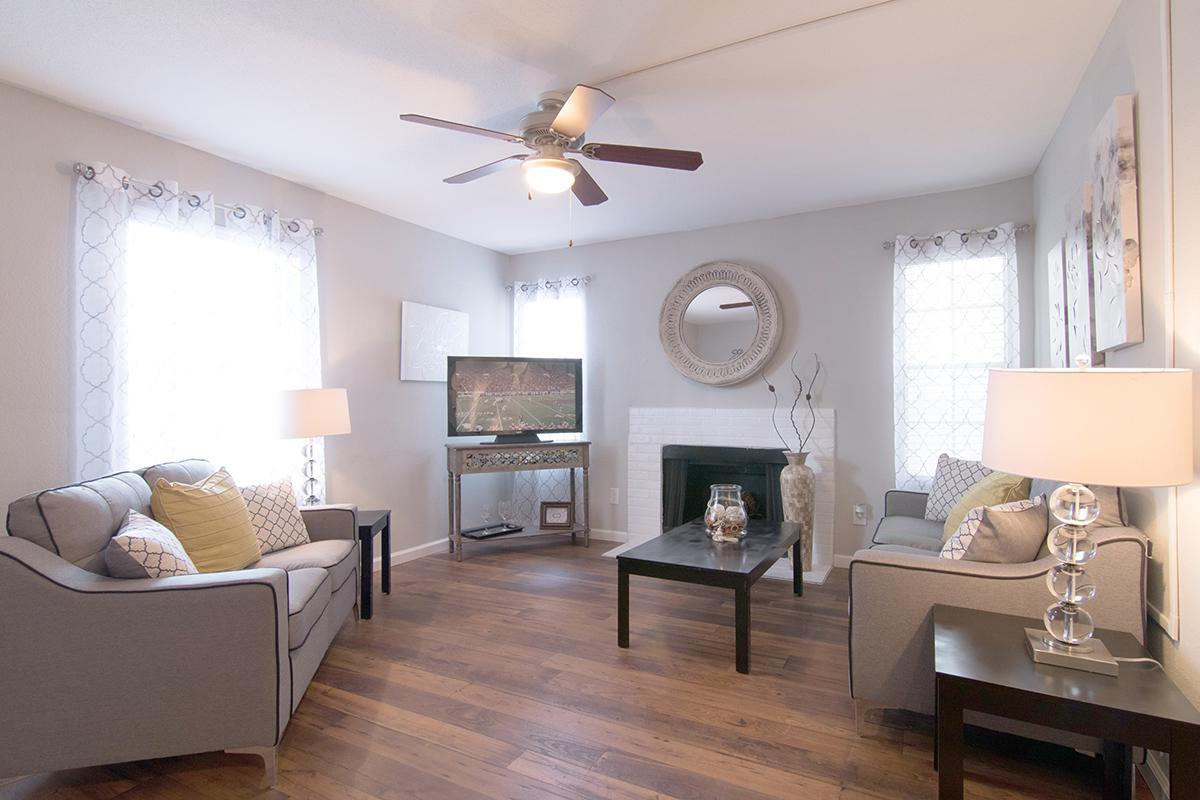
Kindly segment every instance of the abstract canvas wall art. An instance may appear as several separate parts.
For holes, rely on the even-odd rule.
[[[1047,253],[1046,262],[1048,294],[1049,363],[1050,368],[1063,368],[1069,366],[1067,334],[1067,310],[1064,254],[1065,240],[1061,239]]]
[[[1102,352],[1143,342],[1143,333],[1136,158],[1133,96],[1125,95],[1117,97],[1093,134],[1091,144],[1091,178],[1094,190],[1091,224],[1093,253],[1094,333],[1096,348]]]
[[[1076,358],[1081,355],[1087,356],[1093,366],[1101,366],[1104,361],[1103,354],[1095,349],[1092,292],[1092,248],[1091,235],[1092,185],[1086,182],[1069,204],[1064,254],[1065,270],[1067,326],[1067,353],[1069,365],[1074,365]]]
[[[447,355],[469,355],[469,317],[467,313],[403,300],[401,314],[401,360],[400,379],[419,381],[447,381]]]

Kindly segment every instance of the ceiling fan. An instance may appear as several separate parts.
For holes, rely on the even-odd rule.
[[[523,144],[535,153],[513,155],[444,179],[445,183],[458,184],[469,182],[519,163],[530,191],[558,193],[571,189],[582,205],[593,206],[604,202],[609,198],[580,163],[565,154],[577,154],[595,160],[694,171],[704,162],[700,152],[613,144],[585,143],[585,134],[588,128],[613,105],[615,99],[600,89],[579,84],[569,94],[548,91],[538,97],[538,110],[524,116],[520,124],[521,134],[511,134],[415,114],[403,114],[400,118],[406,121],[498,139],[515,144]]]

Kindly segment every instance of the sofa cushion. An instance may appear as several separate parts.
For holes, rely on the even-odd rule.
[[[930,551],[935,555],[942,549],[942,523],[926,519],[900,516],[887,516],[880,521],[873,540],[876,545],[899,545]]]
[[[290,479],[284,478],[270,483],[241,487],[241,492],[246,501],[260,549],[263,554],[308,543],[310,538],[296,501],[294,488]]]
[[[154,578],[197,574],[198,570],[175,535],[156,521],[139,513],[135,510],[130,510],[124,524],[111,539],[104,553],[105,560],[110,576],[121,578]]]
[[[314,567],[325,568],[330,574],[333,592],[339,590],[355,567],[356,541],[347,539],[337,539],[312,542],[266,554],[252,567],[267,567],[283,569],[289,572]]]
[[[980,462],[955,458],[943,453],[939,455],[934,481],[929,493],[925,513],[925,519],[944,522],[953,508],[968,490],[993,471],[983,466]]]
[[[11,535],[31,541],[84,569],[99,574],[108,574],[104,552],[111,538],[121,526],[130,510],[150,514],[150,489],[141,476],[133,472],[124,472],[80,483],[30,494],[13,501],[8,508],[7,529]]]
[[[288,619],[289,651],[301,646],[329,603],[332,592],[330,574],[327,570],[319,568],[301,568],[288,572]]]
[[[172,482],[160,476],[153,487],[151,503],[155,519],[167,527],[179,538],[192,561],[201,572],[215,572],[241,569],[258,560],[261,554],[245,501],[229,473],[223,467],[196,484]]]

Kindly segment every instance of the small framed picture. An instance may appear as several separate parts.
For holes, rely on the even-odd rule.
[[[574,527],[574,512],[571,502],[542,501],[540,505],[540,527],[544,529],[569,529]]]

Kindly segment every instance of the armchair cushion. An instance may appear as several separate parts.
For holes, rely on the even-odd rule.
[[[874,537],[874,544],[879,545],[899,545],[928,551],[930,555],[936,556],[942,547],[942,523],[922,518],[901,516],[888,516],[881,519]]]
[[[312,568],[321,568],[328,571],[331,581],[331,591],[337,591],[351,574],[355,566],[356,540],[334,540],[316,541],[266,554],[253,566],[257,568],[268,567],[282,569],[290,572]]]
[[[313,627],[328,605],[332,591],[330,574],[327,570],[319,568],[302,568],[288,572],[288,620],[289,650],[293,650],[303,645]]]

